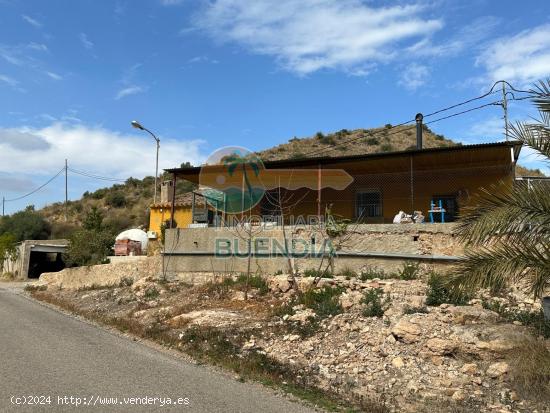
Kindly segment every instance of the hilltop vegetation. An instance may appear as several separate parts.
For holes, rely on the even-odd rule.
[[[407,126],[392,127],[390,123],[383,127],[370,129],[363,129],[351,130],[343,129],[337,132],[326,134],[319,132],[312,137],[300,139],[294,137],[287,142],[258,153],[263,160],[268,161],[284,159],[297,159],[306,157],[354,155],[384,152],[402,151],[416,148],[416,132],[415,127]],[[423,131],[423,148],[430,148],[461,145],[441,135],[433,132],[425,125]],[[342,144],[351,140],[352,144]]]

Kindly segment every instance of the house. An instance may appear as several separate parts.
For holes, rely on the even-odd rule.
[[[333,215],[353,222],[372,223],[390,223],[399,210],[409,214],[421,210],[429,223],[430,219],[429,211],[437,211],[440,205],[445,213],[436,212],[431,215],[435,221],[453,222],[463,206],[473,203],[480,188],[489,188],[502,182],[512,185],[515,178],[515,167],[521,148],[521,143],[514,141],[503,142],[423,149],[360,155],[293,159],[263,162],[258,173],[249,172],[246,177],[228,174],[226,165],[215,165],[170,169],[174,182],[183,179],[198,185],[200,190],[183,196],[173,193],[162,202],[151,207],[150,230],[159,231],[162,222],[169,224],[173,212],[175,228],[185,228],[192,226],[216,226],[230,217],[246,214],[255,215],[266,221],[272,220],[285,211],[285,220],[298,216],[303,217],[323,216],[328,209]],[[245,190],[245,177],[252,191],[247,195],[232,196],[228,188]],[[280,194],[283,186],[284,200],[279,197],[279,205],[274,205],[272,193]],[[235,206],[243,201],[242,208]],[[255,192],[261,186],[262,191]]]

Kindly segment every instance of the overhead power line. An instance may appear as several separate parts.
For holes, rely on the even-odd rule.
[[[55,175],[42,185],[40,186],[28,193],[19,197],[11,199],[5,199],[4,202],[12,202],[20,200],[32,195],[48,185],[49,184],[65,171],[65,167],[64,167],[60,170]]]
[[[68,168],[69,171],[76,174],[90,178],[100,180],[114,182],[124,182],[127,180],[125,179],[121,179],[112,177],[108,177],[97,175],[91,172],[84,171],[78,170],[72,168]]]

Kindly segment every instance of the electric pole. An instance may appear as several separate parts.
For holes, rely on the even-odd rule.
[[[68,219],[68,163],[66,158],[65,161],[65,223]]]
[[[505,138],[507,142],[508,140],[508,110],[507,103],[506,88],[506,84],[503,80],[502,82],[502,86],[503,100],[502,104],[504,112],[505,132]]]

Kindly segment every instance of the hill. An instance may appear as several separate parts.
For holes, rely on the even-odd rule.
[[[368,154],[370,153],[399,151],[416,148],[416,132],[414,127],[408,126],[393,127],[388,124],[383,127],[370,129],[363,129],[351,130],[343,129],[335,133],[325,134],[318,132],[315,136],[301,139],[295,137],[284,143],[258,153],[262,159],[267,161],[283,159],[293,159],[316,156],[333,156]],[[433,133],[428,127],[424,125],[423,138],[423,147],[428,148],[461,145],[441,135]],[[353,144],[345,145],[341,143],[353,140]]]
[[[82,199],[68,202],[68,218],[65,222],[65,208],[62,202],[52,204],[39,211],[52,226],[52,238],[64,238],[81,225],[86,214],[93,207],[97,207],[105,217],[104,223],[116,233],[128,228],[148,225],[148,208],[153,199],[154,177],[147,177],[143,179],[129,178],[126,182],[91,192],[84,192]],[[256,153],[265,161],[284,159],[294,159],[319,156],[336,156],[398,151],[416,148],[416,133],[414,127],[406,126],[393,127],[389,124],[379,128],[350,130],[343,129],[337,132],[326,134],[319,132],[314,136],[299,139],[295,137],[284,143]],[[460,144],[432,131],[424,125],[423,138],[423,147],[428,148],[455,146]],[[532,170],[518,165],[517,172],[519,176],[544,176],[540,170]],[[177,190],[179,194],[192,190],[193,186],[189,183],[179,181]],[[161,175],[159,182],[171,178],[167,175]],[[353,144],[343,145],[342,143],[353,140]],[[187,163],[181,166],[191,166]]]

